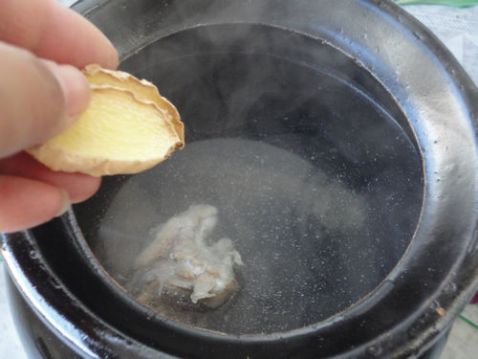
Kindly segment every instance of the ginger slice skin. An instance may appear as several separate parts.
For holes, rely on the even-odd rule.
[[[168,100],[161,96],[154,85],[144,80],[139,80],[126,73],[107,70],[91,65],[84,70],[91,87],[91,98],[89,106],[69,128],[46,142],[26,151],[32,156],[52,170],[67,172],[78,172],[94,176],[137,173],[148,169],[165,160],[176,150],[184,147],[184,127],[176,108]]]

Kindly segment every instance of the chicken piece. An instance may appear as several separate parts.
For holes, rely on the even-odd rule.
[[[184,298],[188,297],[190,303],[203,305],[209,308],[215,308],[221,305],[234,294],[238,287],[238,283],[235,277],[234,267],[244,264],[240,255],[235,249],[231,240],[227,238],[223,238],[212,244],[208,244],[208,238],[216,227],[218,210],[214,207],[207,205],[193,205],[186,211],[172,218],[158,228],[155,238],[136,258],[134,264],[135,273],[132,278],[130,286],[137,299],[144,303],[155,301],[162,295],[175,298],[180,302],[184,302]]]

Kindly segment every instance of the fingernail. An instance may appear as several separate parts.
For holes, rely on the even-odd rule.
[[[66,191],[62,190],[63,204],[59,211],[55,217],[60,217],[66,213],[71,207],[71,203],[68,195]]]
[[[84,75],[76,68],[70,65],[59,65],[50,61],[44,61],[52,73],[56,78],[60,84],[64,93],[66,110],[68,116],[73,117],[77,116],[85,110],[89,101],[90,91],[88,83]]]

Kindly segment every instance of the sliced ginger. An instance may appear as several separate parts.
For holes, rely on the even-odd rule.
[[[28,150],[33,157],[51,169],[58,171],[79,172],[95,176],[136,173],[150,168],[164,160],[175,150],[184,146],[184,126],[174,105],[162,96],[153,84],[145,80],[139,80],[133,76],[124,72],[103,69],[96,65],[90,65],[85,68],[84,72],[90,84],[91,90],[91,98],[89,106],[74,124],[58,135],[41,145]]]
[[[180,116],[175,106],[166,99],[161,96],[156,86],[150,82],[144,79],[140,80],[125,72],[103,69],[97,65],[90,65],[85,68],[84,73],[90,83],[90,84],[100,86],[111,86],[128,90],[134,93],[137,98],[144,101],[150,101],[155,103],[159,109],[166,113],[171,119],[171,121],[182,141],[184,142],[184,126],[181,121]]]

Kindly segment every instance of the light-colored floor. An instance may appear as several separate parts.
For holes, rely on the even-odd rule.
[[[431,29],[445,44],[462,64],[478,85],[478,7],[467,9],[455,9],[436,6],[415,6],[405,8]],[[456,320],[449,339],[441,359],[469,359],[478,358],[478,305],[467,307],[460,317]],[[3,271],[3,264],[0,260],[0,357],[12,359],[27,359],[19,341],[8,307],[5,292],[5,279]],[[63,2],[73,2],[67,0]]]
[[[469,359],[478,358],[478,305],[469,305],[459,318],[455,322],[447,344],[442,355],[442,359]]]
[[[4,265],[0,258],[0,334],[0,358],[17,359],[27,359],[26,355],[23,349],[17,334],[15,328],[9,309],[7,301],[5,279],[6,279]]]

